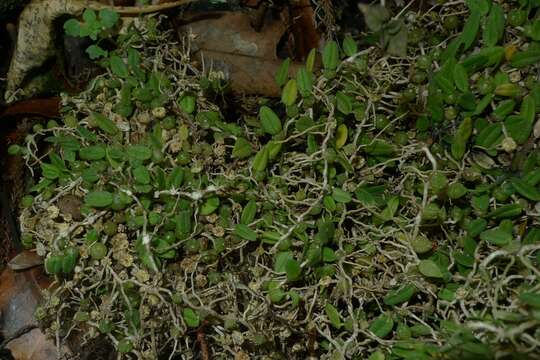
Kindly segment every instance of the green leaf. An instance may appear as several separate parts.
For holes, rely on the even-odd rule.
[[[202,205],[199,212],[200,215],[205,216],[212,214],[219,206],[220,202],[219,197],[215,196],[211,196],[213,197],[208,198]]]
[[[68,274],[72,272],[75,267],[79,254],[78,248],[74,247],[69,247],[63,251],[62,258],[62,272],[66,274]]]
[[[286,251],[284,252],[280,252],[276,254],[274,261],[274,271],[277,273],[286,273],[286,264],[291,260],[293,260],[293,256],[292,252]]]
[[[112,73],[117,76],[121,78],[126,78],[129,76],[129,72],[127,66],[124,62],[123,59],[116,55],[114,55],[110,57],[110,64]]]
[[[336,211],[337,207],[337,206],[332,196],[328,195],[327,195],[323,197],[323,204],[325,208],[326,209],[330,212],[332,212]]]
[[[476,109],[476,99],[473,93],[471,92],[464,92],[458,99],[457,104],[464,110],[468,111],[472,111]]]
[[[468,92],[469,90],[469,77],[465,68],[462,64],[458,63],[459,64],[456,64],[453,70],[453,76],[455,84],[458,89],[463,92]]]
[[[99,113],[93,113],[92,116],[92,121],[103,131],[109,135],[116,135],[119,131],[119,130],[115,123],[111,120],[103,115]]]
[[[289,57],[283,61],[275,75],[275,81],[277,85],[281,87],[282,86],[287,82],[289,69],[290,61]]]
[[[526,50],[515,54],[511,57],[510,63],[513,67],[520,68],[532,65],[538,63],[540,60],[540,48],[535,47],[531,47]]]
[[[393,196],[388,200],[387,205],[387,206],[380,214],[380,218],[384,221],[388,221],[394,218],[394,216],[399,206],[399,197],[397,196]]]
[[[336,149],[340,149],[346,144],[348,136],[348,129],[346,125],[347,124],[342,124],[337,127],[335,137],[335,145]]]
[[[45,138],[45,141],[53,143],[58,145],[65,151],[78,151],[81,147],[79,142],[76,137],[69,135],[71,136],[54,136]]]
[[[262,235],[262,242],[268,244],[276,244],[280,239],[282,235],[278,232],[276,231],[264,231]]]
[[[166,183],[163,187],[171,187],[175,189],[178,189],[182,184],[184,180],[185,173],[184,169],[183,169],[179,167],[175,167],[170,173],[167,178]]]
[[[61,176],[61,171],[59,168],[54,165],[45,163],[42,163],[41,166],[42,174],[45,178],[50,179],[55,179]]]
[[[450,95],[454,95],[455,93],[454,89],[453,72],[448,74],[443,73],[445,72],[440,71],[436,73],[435,73],[433,77],[433,81],[435,82],[439,89],[441,89],[445,94]],[[453,70],[453,65],[452,68]]]
[[[445,51],[442,53],[441,58],[444,59],[455,58],[460,47],[462,41],[460,37],[455,37],[447,46]]]
[[[315,48],[312,48],[308,54],[306,61],[306,70],[311,73],[312,72],[314,68],[317,51]]]
[[[502,123],[496,123],[494,124],[489,124],[480,130],[480,131],[476,137],[475,142],[476,145],[487,149],[491,148],[499,143],[503,140]]]
[[[358,187],[355,191],[355,197],[365,206],[374,206],[383,204],[382,194],[384,193],[385,187],[384,185],[376,185],[372,186],[368,185]]]
[[[420,235],[417,236],[411,240],[411,245],[414,251],[418,254],[423,254],[428,252],[432,250],[433,246],[433,243],[427,237]]]
[[[82,171],[81,176],[82,180],[87,182],[89,183],[93,183],[99,180],[100,177],[96,169],[92,168],[89,168]]]
[[[387,305],[392,306],[397,305],[403,303],[407,301],[415,294],[417,289],[414,285],[410,284],[406,284],[390,291],[388,293],[383,299],[383,302]]]
[[[245,206],[242,211],[240,219],[240,223],[247,225],[253,222],[254,221],[257,210],[257,204],[255,200],[250,200]]]
[[[102,57],[106,57],[108,54],[108,52],[97,45],[96,46],[95,44],[90,46],[86,49],[86,53],[89,55],[90,59],[94,60],[99,58]]]
[[[484,16],[488,14],[490,8],[491,2],[491,0],[466,0],[465,2],[471,13],[474,12],[478,13],[480,15]]]
[[[196,328],[200,326],[200,318],[198,313],[192,309],[190,308],[184,308],[182,312],[182,317],[188,327],[192,328]]]
[[[312,74],[305,68],[303,67],[298,70],[296,80],[298,88],[298,89],[301,95],[305,97],[312,93],[311,92],[313,85],[313,78]]]
[[[461,252],[455,252],[454,251],[453,256],[457,263],[461,265],[470,268],[474,267],[473,266],[475,261],[474,257],[468,254]]]
[[[298,91],[297,90],[297,84],[295,79],[290,79],[286,84],[283,89],[282,91],[282,95],[281,99],[282,103],[286,105],[286,106],[290,106],[294,104],[296,100]]]
[[[102,26],[106,28],[112,28],[117,22],[119,18],[119,14],[117,12],[107,9],[104,9],[100,10],[99,15],[100,21]]]
[[[322,252],[322,257],[324,262],[328,262],[329,263],[334,262],[338,259],[337,258],[335,251],[331,248],[327,247],[323,247]]]
[[[279,303],[285,298],[286,294],[281,288],[279,283],[276,281],[270,281],[268,285],[268,294],[269,298],[272,303]]]
[[[483,41],[485,45],[489,47],[494,46],[501,40],[504,33],[505,19],[505,15],[503,10],[501,6],[495,3],[491,7],[489,15],[486,22],[483,34]]]
[[[481,20],[481,16],[480,12],[476,11],[472,11],[465,23],[463,30],[459,38],[463,47],[463,50],[467,50],[472,46],[476,39],[480,26]]]
[[[328,303],[325,306],[325,312],[332,326],[337,329],[341,328],[343,324],[341,318],[341,316],[338,311],[332,304]]]
[[[133,349],[133,342],[128,339],[123,339],[119,341],[117,347],[119,353],[130,353]]]
[[[272,109],[266,106],[261,106],[259,113],[261,124],[262,130],[271,135],[275,135],[282,131],[282,126],[281,121]]]
[[[519,298],[521,302],[525,304],[536,308],[540,308],[540,293],[524,292],[520,294]]]
[[[94,10],[88,8],[86,9],[85,9],[82,16],[84,21],[87,23],[91,24],[96,23],[97,19],[97,16]]]
[[[501,46],[493,46],[495,47],[483,48],[477,52],[465,58],[462,63],[465,68],[469,73],[473,73],[477,71],[492,66],[498,66],[504,57],[505,53],[505,48]]]
[[[249,157],[252,153],[253,152],[252,147],[250,142],[244,138],[240,137],[238,137],[235,142],[232,152],[232,157],[234,158],[243,159]]]
[[[509,244],[513,238],[512,234],[497,228],[494,229],[486,230],[480,234],[480,239],[488,242],[494,245],[503,246]]]
[[[152,151],[148,146],[142,145],[132,145],[128,147],[127,151],[126,151],[129,157],[134,160],[143,161],[150,159],[152,156]]]
[[[479,235],[486,227],[487,225],[487,221],[481,217],[470,222],[466,225],[466,229],[471,237],[475,237]]]
[[[151,179],[150,178],[150,174],[146,167],[141,165],[134,168],[132,171],[133,176],[136,182],[140,184],[149,184]]]
[[[289,259],[286,263],[285,266],[285,270],[288,282],[293,282],[298,280],[301,279],[301,275],[302,271],[300,264],[297,260],[293,259]]]
[[[113,196],[110,192],[106,191],[93,191],[86,194],[85,199],[85,204],[88,206],[98,208],[103,208],[108,207],[112,204],[113,200]]]
[[[516,141],[516,143],[521,144],[525,143],[528,140],[533,128],[533,124],[526,119],[520,115],[511,115],[504,121],[504,125],[508,133],[508,135]]]
[[[364,149],[365,152],[370,155],[379,156],[390,156],[394,154],[395,152],[395,148],[393,144],[387,142],[387,141],[380,139],[375,139],[374,141],[367,145]]]
[[[364,16],[364,20],[367,26],[371,31],[376,32],[382,29],[382,28],[387,22],[390,18],[390,14],[388,10],[384,6],[380,5],[372,5],[360,4],[358,5]]]
[[[437,264],[432,260],[421,260],[418,266],[418,268],[421,274],[427,277],[436,278],[441,278],[441,280],[444,276],[443,273]]]
[[[268,165],[269,157],[269,151],[267,146],[263,146],[257,153],[254,158],[252,164],[253,170],[257,172],[261,172],[265,170]]]
[[[134,48],[129,48],[128,51],[128,65],[130,69],[134,72],[141,81],[144,81],[146,77],[144,72],[140,69],[140,64],[141,62],[140,55],[139,51]]]
[[[124,83],[120,91],[120,100],[114,108],[115,112],[124,117],[130,117],[134,109],[133,104],[131,98],[131,87],[128,83]]]
[[[398,20],[400,25],[399,26],[399,31],[391,36],[386,50],[388,54],[395,56],[402,57],[406,57],[407,55],[408,35],[407,28],[402,20]]]
[[[448,197],[453,200],[458,199],[462,197],[467,194],[468,190],[462,183],[458,182],[459,183],[453,183],[449,185],[447,192]]]
[[[324,219],[320,219],[317,223],[319,233],[318,233],[324,240],[325,238],[325,243],[330,240],[334,238],[335,232],[335,226],[333,222],[330,218],[322,218]]]
[[[371,323],[368,329],[370,331],[376,336],[380,338],[383,338],[390,334],[394,326],[394,322],[391,316],[383,313]]]
[[[332,197],[336,202],[343,203],[348,203],[352,201],[352,197],[350,193],[346,191],[336,187],[337,188],[334,188],[332,193]]]
[[[66,170],[65,162],[64,161],[58,154],[54,153],[50,153],[49,156],[50,161],[51,159],[51,164],[55,165],[57,167],[61,170]]]
[[[329,41],[324,48],[322,57],[323,65],[326,70],[334,70],[337,68],[339,61],[339,55],[338,44],[334,41]]]
[[[483,113],[486,108],[490,105],[493,98],[493,94],[492,93],[488,93],[490,94],[485,95],[477,104],[474,110],[473,116],[474,115],[479,115]]]
[[[481,212],[485,212],[488,209],[489,205],[489,196],[486,194],[485,194],[477,196],[473,196],[471,200],[471,204],[474,209]]]
[[[531,228],[527,231],[527,233],[523,239],[522,243],[525,245],[530,245],[540,243],[540,227],[536,226]]]
[[[352,113],[353,109],[353,103],[351,98],[347,95],[340,91],[336,92],[336,97],[337,107],[339,111],[346,115]]]
[[[528,95],[523,98],[520,109],[520,116],[523,117],[526,121],[532,125],[534,124],[534,122],[536,114],[536,102],[534,96],[530,95]]]
[[[451,148],[451,152],[453,157],[457,160],[461,160],[463,157],[466,151],[468,139],[469,139],[472,133],[473,123],[472,125],[472,120],[470,117],[466,117],[460,124],[452,141]]]
[[[249,228],[247,225],[243,224],[237,224],[234,230],[234,234],[246,240],[250,241],[254,241],[257,239],[257,235],[255,231]]]
[[[100,145],[92,145],[94,146],[89,146],[81,148],[79,151],[79,157],[84,160],[90,160],[92,161],[99,160],[105,157],[106,153],[105,147]]]
[[[36,184],[30,188],[30,191],[33,192],[40,192],[47,187],[53,183],[54,182],[50,179],[44,178],[40,180],[38,184]]]
[[[81,36],[80,35],[80,22],[75,19],[70,19],[65,22],[63,28],[64,26],[65,33],[70,36],[77,37]]]
[[[177,237],[181,239],[185,239],[191,232],[193,227],[192,224],[192,213],[190,209],[181,210],[175,218],[176,225],[175,232]]]
[[[100,30],[99,23],[96,22],[92,23],[85,22],[80,24],[80,32],[79,36],[82,37],[90,37],[91,40],[97,41]]]
[[[368,360],[385,360],[386,358],[383,352],[379,350],[378,350],[374,352],[369,356]]]
[[[183,111],[188,114],[192,114],[195,110],[196,106],[196,100],[194,96],[190,94],[184,94],[179,100],[178,104]]]
[[[532,39],[536,41],[540,41],[540,20],[538,19],[537,19],[524,26],[524,34]]]
[[[48,274],[56,274],[61,272],[62,268],[62,259],[60,255],[54,255],[51,253],[49,253],[46,258],[44,262],[44,265],[45,269]]]
[[[496,95],[515,98],[520,95],[521,90],[519,86],[519,85],[511,83],[505,83],[497,86],[494,91],[495,95]]]
[[[519,194],[528,199],[534,201],[540,201],[540,192],[535,186],[531,185],[524,181],[520,179],[516,178],[511,178],[510,182],[514,188]]]
[[[342,46],[345,54],[350,57],[354,55],[358,52],[358,47],[356,41],[349,35],[348,35],[344,38]]]

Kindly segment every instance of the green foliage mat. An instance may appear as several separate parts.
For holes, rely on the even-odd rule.
[[[474,0],[437,6],[424,13],[363,8],[378,15],[359,42],[349,36],[338,42],[328,42],[320,55],[313,51],[299,72],[291,74],[286,60],[275,78],[283,90],[281,100],[246,98],[236,115],[219,111],[226,93],[225,74],[214,71],[199,73],[189,61],[189,37],[179,44],[150,17],[116,38],[117,50],[93,53],[107,70],[80,95],[63,98],[63,120],[35,126],[24,146],[9,149],[24,158],[35,179],[20,207],[24,243],[45,257],[46,270],[57,279],[36,315],[58,342],[77,333],[84,339],[102,337],[128,358],[194,358],[207,351],[215,358],[303,359],[309,356],[326,359],[451,359],[538,358],[540,354],[540,225],[540,154],[538,149],[540,97],[538,78],[540,28],[539,1],[502,2]],[[73,22],[70,32],[82,28]]]

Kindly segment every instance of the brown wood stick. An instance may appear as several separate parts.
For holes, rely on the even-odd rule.
[[[108,9],[116,12],[122,15],[133,15],[146,14],[165,10],[191,3],[197,0],[180,0],[172,2],[156,5],[151,5],[139,7],[137,6],[109,6],[93,1],[85,1],[85,6],[94,9],[98,10],[103,9]]]

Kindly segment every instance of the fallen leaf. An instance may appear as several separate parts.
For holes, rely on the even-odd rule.
[[[291,13],[290,15],[292,19],[291,33],[293,34],[294,42],[294,52],[296,60],[305,60],[310,50],[319,47],[320,37],[319,32],[318,34],[315,18],[315,14],[309,0],[298,0],[291,9]]]
[[[35,310],[41,299],[41,288],[47,288],[50,284],[50,280],[44,273],[42,267],[35,267],[24,272],[16,272],[9,268],[5,269],[0,276],[0,315],[0,335],[6,339],[16,335],[18,331],[30,326],[38,326],[34,317]]]
[[[49,118],[50,117],[59,117],[60,97],[50,97],[52,98],[36,99],[26,100],[15,103],[7,107],[4,111],[0,113],[0,118],[11,116],[37,115]]]
[[[43,264],[43,258],[38,255],[33,251],[25,250],[18,254],[14,258],[9,261],[8,265],[12,270],[17,271],[24,270]]]
[[[212,69],[222,71],[231,82],[233,91],[248,94],[257,94],[269,96],[276,96],[280,95],[280,89],[273,78],[283,60],[278,59],[276,52],[278,44],[286,30],[286,23],[280,19],[275,19],[258,32],[252,29],[250,15],[238,12],[216,12],[206,14],[203,20],[183,20],[188,23],[178,28],[181,33],[193,34],[192,46],[195,51],[195,58],[199,59],[201,67],[205,70]],[[290,73],[294,75],[301,65],[297,63],[290,63]]]
[[[58,359],[58,352],[54,342],[43,334],[40,329],[36,328],[9,342],[6,346],[11,352],[14,359],[19,360],[54,360]],[[64,348],[63,353],[69,352]]]

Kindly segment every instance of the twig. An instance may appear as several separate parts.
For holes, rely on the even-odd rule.
[[[205,335],[204,328],[206,324],[205,320],[197,330],[197,341],[199,344],[201,352],[201,356],[202,360],[209,360],[211,359],[208,347],[208,344],[206,340]]]
[[[85,3],[87,7],[99,10],[102,9],[109,9],[114,11],[122,15],[136,15],[147,14],[166,10],[170,9],[191,3],[197,0],[180,0],[172,2],[156,5],[150,5],[141,7],[133,6],[120,7],[118,6],[107,6],[103,4],[93,1],[86,1]]]

